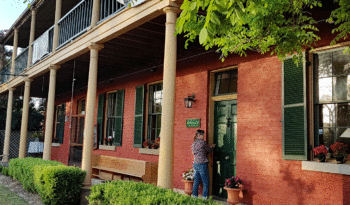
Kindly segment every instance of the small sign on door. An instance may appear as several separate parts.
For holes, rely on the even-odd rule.
[[[189,128],[200,128],[201,124],[200,122],[200,118],[197,118],[193,119],[186,119],[186,127]]]

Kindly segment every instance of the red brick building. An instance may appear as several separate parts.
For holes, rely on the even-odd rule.
[[[218,197],[224,197],[226,192],[222,188],[225,178],[234,175],[241,177],[245,186],[243,202],[247,204],[350,204],[350,163],[337,164],[334,159],[327,159],[327,163],[320,163],[313,157],[312,148],[324,144],[328,147],[335,142],[350,143],[346,133],[350,126],[350,57],[341,52],[350,43],[346,41],[330,47],[332,25],[321,22],[320,40],[313,51],[306,49],[303,63],[295,65],[289,57],[282,62],[275,56],[251,51],[246,58],[231,54],[223,63],[214,51],[207,51],[195,43],[187,50],[183,48],[185,38],[177,36],[177,48],[175,60],[169,60],[177,65],[174,81],[163,78],[166,69],[172,66],[162,60],[170,58],[167,52],[166,19],[162,9],[166,7],[177,7],[176,1],[161,2],[150,1],[114,14],[80,36],[67,43],[63,43],[57,50],[23,72],[32,80],[31,96],[48,98],[49,75],[50,65],[58,65],[54,103],[54,122],[51,128],[46,125],[46,129],[52,129],[51,159],[68,164],[80,164],[85,146],[86,130],[89,107],[87,92],[90,88],[92,60],[88,47],[92,41],[105,47],[98,51],[98,74],[93,105],[93,124],[95,131],[95,141],[92,154],[144,161],[158,162],[161,155],[169,150],[173,157],[170,169],[158,167],[158,175],[170,179],[173,190],[184,190],[181,173],[192,166],[191,146],[196,129],[203,129],[206,133],[206,140],[217,145],[210,162],[211,193]],[[174,111],[173,133],[160,132],[163,127],[164,110]],[[1,93],[5,93],[13,87],[23,87],[23,81],[17,77],[2,85]],[[164,86],[175,82],[174,101],[163,108],[163,99],[171,97]],[[153,143],[160,136],[160,149],[147,149],[143,145],[146,140]],[[183,99],[195,94],[192,108],[185,108]],[[164,145],[162,140],[173,135],[171,146]],[[187,125],[187,119],[200,125],[194,128]],[[68,12],[72,5],[63,2],[62,8]],[[9,33],[5,43],[9,44],[15,38]],[[34,87],[45,87],[43,93]],[[14,95],[22,94],[16,88]],[[46,8],[44,3],[38,7]],[[119,19],[125,20],[125,26]],[[92,161],[91,157],[84,160]]]

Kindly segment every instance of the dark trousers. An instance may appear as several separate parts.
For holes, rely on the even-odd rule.
[[[198,197],[198,189],[200,181],[201,179],[203,183],[203,196],[204,198],[208,197],[209,193],[209,176],[208,163],[202,163],[200,164],[193,164],[194,174],[194,180],[193,191],[193,195],[196,197]]]

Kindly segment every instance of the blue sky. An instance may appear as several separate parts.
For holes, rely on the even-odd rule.
[[[0,30],[9,29],[12,25],[22,13],[28,6],[28,4],[27,3],[23,3],[24,0],[0,0]]]

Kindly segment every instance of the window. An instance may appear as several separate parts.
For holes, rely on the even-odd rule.
[[[104,137],[100,140],[100,144],[103,145],[109,146],[113,145],[120,146],[122,145],[122,132],[123,120],[124,98],[124,90],[117,90],[119,91],[112,92],[107,94],[107,100],[106,98],[107,105],[105,121],[105,128]],[[100,120],[102,115],[103,110],[104,98],[100,94],[99,98],[98,119],[98,129],[102,129],[101,128],[102,121]],[[101,138],[103,136],[102,133],[98,131]]]
[[[162,103],[163,93],[163,84],[158,82],[157,83],[149,84],[147,94],[145,94],[145,85],[137,86],[135,90],[135,104],[134,127],[134,147],[140,148],[145,147],[150,147],[156,149],[159,147],[159,141],[155,139],[160,138],[161,124]],[[146,132],[144,132],[144,124],[146,124]],[[144,145],[144,142],[148,141],[148,145]],[[147,99],[144,97],[147,96]],[[145,110],[145,106],[147,109]]]
[[[55,130],[54,137],[52,142],[54,143],[58,143],[63,144],[64,133],[65,117],[65,107],[66,109],[65,103],[61,104],[56,107],[56,125]]]
[[[232,94],[237,93],[237,87],[238,73],[238,69],[233,69],[231,70],[218,73],[215,74],[215,87],[214,94],[215,96],[219,95]]]
[[[80,99],[82,100],[78,100],[77,114],[76,115],[72,115],[72,127],[71,132],[72,130],[71,137],[71,143],[78,144],[83,144],[84,134],[85,115],[85,104],[86,100],[84,99]]]
[[[78,114],[84,115],[85,113],[86,100],[84,99],[80,100],[78,102]]]
[[[148,111],[148,121],[147,140],[149,140],[151,144],[152,142],[159,137],[161,126],[161,118],[162,106],[163,88],[162,83],[157,83],[159,84],[154,84],[149,86],[149,90]]]
[[[350,56],[347,54],[343,54],[344,48],[338,48],[330,50],[317,52],[313,54],[313,67],[307,68],[305,61],[301,63],[295,64],[293,59],[289,57],[284,60],[282,66],[282,114],[283,158],[291,160],[308,160],[308,153],[313,155],[312,149],[308,149],[308,145],[317,146],[324,145],[329,149],[331,145],[338,141],[350,145]],[[313,133],[309,139],[308,133]],[[313,89],[309,88],[313,85]]]
[[[324,145],[329,148],[329,147],[336,142],[342,142],[350,145],[350,55],[343,53],[344,49],[337,49],[316,53],[314,55],[314,59],[315,99],[314,97],[315,105],[315,146]]]

